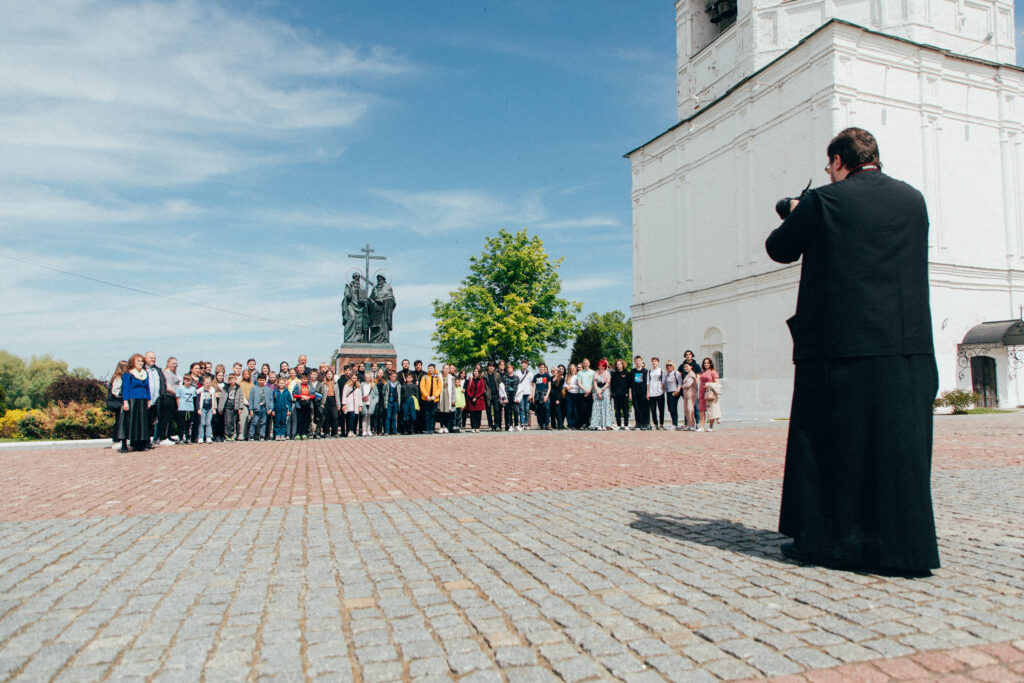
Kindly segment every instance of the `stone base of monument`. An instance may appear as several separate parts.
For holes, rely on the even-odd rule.
[[[382,368],[386,361],[392,361],[394,369],[398,370],[397,354],[393,345],[389,343],[383,344],[357,343],[346,343],[339,349],[336,367],[336,375],[340,374],[345,365],[355,365],[364,367],[368,364],[375,362]]]

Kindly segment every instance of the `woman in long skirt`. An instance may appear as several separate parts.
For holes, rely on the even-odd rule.
[[[130,449],[136,451],[149,449],[150,445],[150,430],[148,412],[148,405],[150,398],[149,379],[144,367],[145,360],[141,354],[136,353],[128,360],[129,370],[122,375],[122,418],[123,426],[121,432],[127,444],[123,441],[121,451],[125,452]]]
[[[593,406],[589,428],[599,430],[609,430],[612,425],[612,414],[611,377],[607,360],[602,358],[598,363],[598,369],[594,376],[593,395]]]

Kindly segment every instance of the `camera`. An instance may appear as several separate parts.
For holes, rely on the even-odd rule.
[[[775,210],[781,219],[786,219],[790,213],[790,204],[793,199],[800,200],[808,193],[812,180],[809,180],[807,184],[798,197],[793,198],[787,197],[781,199],[776,202]]]

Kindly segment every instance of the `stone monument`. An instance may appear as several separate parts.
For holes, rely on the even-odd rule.
[[[366,367],[375,361],[381,366],[390,359],[397,368],[397,354],[389,339],[393,326],[393,314],[396,304],[392,286],[383,274],[376,274],[376,285],[371,285],[369,267],[370,260],[387,260],[382,256],[373,256],[374,251],[368,243],[358,254],[349,254],[349,258],[359,258],[365,261],[364,275],[355,272],[345,287],[341,308],[344,330],[342,345],[338,350],[335,372],[340,373],[345,364]]]

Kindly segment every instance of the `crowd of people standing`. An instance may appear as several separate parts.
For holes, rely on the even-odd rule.
[[[689,350],[678,367],[653,356],[650,367],[637,355],[630,368],[624,359],[598,361],[593,369],[589,359],[550,368],[544,363],[493,361],[464,370],[453,365],[403,361],[398,369],[391,362],[344,366],[337,377],[329,362],[310,367],[302,354],[294,367],[281,361],[276,372],[266,362],[258,369],[255,358],[231,367],[196,360],[180,376],[177,358],[168,358],[164,368],[158,368],[156,353],[136,354],[118,364],[109,385],[108,406],[115,415],[113,449],[145,450],[157,445],[252,440],[330,438],[408,434],[480,432],[484,417],[489,431],[521,431],[527,429],[660,430],[713,431],[721,417],[719,376],[710,357],[698,364]]]

